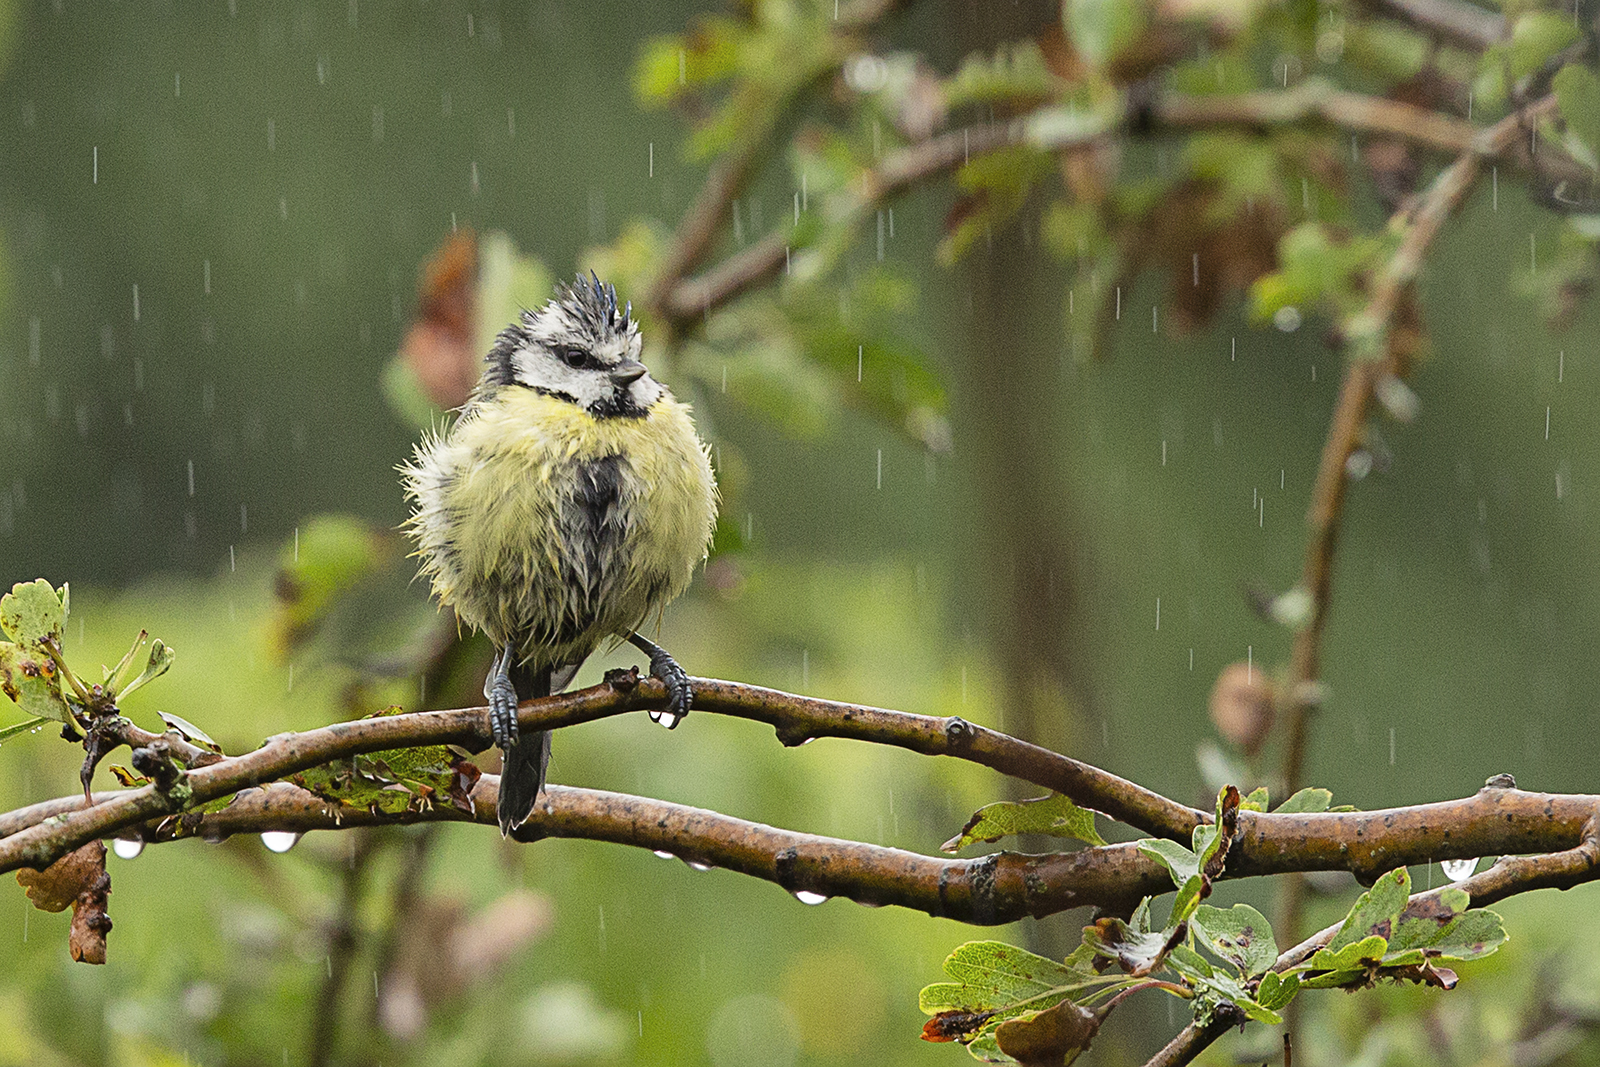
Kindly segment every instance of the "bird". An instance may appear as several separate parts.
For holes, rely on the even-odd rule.
[[[484,685],[491,736],[503,753],[497,817],[504,837],[531,817],[544,790],[550,751],[548,731],[518,732],[518,702],[562,691],[587,657],[604,644],[629,642],[648,657],[651,675],[663,681],[669,699],[651,718],[673,729],[691,709],[693,693],[688,676],[670,654],[638,631],[687,588],[709,551],[720,501],[709,450],[697,433],[690,411],[641,363],[642,336],[630,302],[619,307],[616,290],[593,274],[556,287],[555,296],[536,311],[525,309],[495,338],[474,391],[448,424],[425,435],[410,461],[399,467],[411,511],[405,527],[435,598],[465,625],[486,634],[497,651]]]

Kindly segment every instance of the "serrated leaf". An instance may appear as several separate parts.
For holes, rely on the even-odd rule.
[[[222,755],[222,748],[204,732],[186,720],[174,714],[158,710],[158,715],[168,728],[174,730],[187,740]]]
[[[1137,846],[1140,852],[1146,854],[1166,868],[1173,879],[1175,886],[1180,886],[1199,873],[1199,858],[1193,851],[1178,842],[1167,839],[1152,838],[1138,841]]]
[[[1304,813],[1318,813],[1326,811],[1331,803],[1332,793],[1327,789],[1312,787],[1299,789],[1272,813],[1277,814]]]
[[[953,853],[974,842],[994,842],[1008,836],[1035,834],[1076,839],[1098,847],[1106,843],[1095,829],[1094,812],[1079,807],[1067,797],[1058,793],[1046,797],[1018,802],[1000,802],[984,806],[972,816],[959,834],[941,846],[942,851]]]
[[[1046,65],[1037,43],[1030,39],[1003,45],[993,56],[981,53],[970,55],[962,61],[960,69],[942,85],[945,108],[954,108],[973,103],[992,103],[1039,99],[1053,95],[1057,82]]]
[[[11,592],[0,598],[0,631],[19,644],[37,644],[53,638],[59,643],[67,613],[64,601],[68,593],[65,584],[59,593],[43,578],[30,582],[14,584]]]
[[[1388,949],[1387,940],[1380,935],[1374,934],[1357,941],[1335,948],[1319,949],[1300,969],[1310,971],[1325,971],[1340,972],[1361,970],[1382,960]]]
[[[1402,867],[1389,872],[1378,879],[1371,889],[1361,895],[1352,907],[1339,931],[1330,941],[1325,951],[1334,951],[1376,935],[1386,942],[1394,933],[1399,917],[1407,905],[1410,892],[1410,879],[1407,869]]]
[[[1009,1019],[1032,1015],[1070,998],[1074,993],[1119,981],[1119,975],[1103,976],[1092,971],[1093,953],[1082,946],[1063,964],[1001,942],[979,941],[958,946],[944,962],[945,974],[956,981],[927,985],[919,995],[920,1010],[933,1016],[922,1031],[925,1041],[963,1041],[975,1058],[1004,1058],[996,1041],[995,1029]]]
[[[1226,911],[1203,903],[1196,908],[1191,925],[1207,948],[1240,968],[1245,976],[1252,977],[1270,969],[1276,961],[1278,953],[1270,924],[1260,912],[1247,904],[1239,903]]]
[[[58,672],[54,661],[36,645],[26,646],[10,642],[0,642],[0,690],[28,716],[47,718],[62,722],[70,721],[70,710],[61,695]]]

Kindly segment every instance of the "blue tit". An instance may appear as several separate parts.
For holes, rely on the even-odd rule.
[[[550,750],[549,732],[518,734],[517,702],[562,691],[588,656],[606,642],[626,640],[644,652],[669,693],[667,708],[652,716],[671,729],[689,711],[693,695],[686,675],[669,654],[637,631],[685,589],[707,554],[718,508],[718,494],[706,446],[697,435],[688,406],[676,400],[640,361],[642,340],[629,304],[619,308],[615,290],[592,275],[557,289],[556,297],[538,311],[527,311],[498,335],[474,392],[447,428],[424,439],[401,474],[413,509],[407,527],[435,596],[467,625],[488,635],[498,652],[485,684],[492,737],[505,754],[497,810],[503,835],[530,817],[544,785]]]

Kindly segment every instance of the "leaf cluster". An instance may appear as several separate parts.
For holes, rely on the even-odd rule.
[[[976,1059],[992,1062],[1068,1064],[1085,1049],[1123,993],[1156,988],[1187,1002],[1195,1020],[1204,1025],[1227,1011],[1228,1017],[1278,1025],[1284,1008],[1304,989],[1365,988],[1381,981],[1407,981],[1450,990],[1458,980],[1450,965],[1491,955],[1507,938],[1498,913],[1472,908],[1469,894],[1455,886],[1413,898],[1406,868],[1389,871],[1355,901],[1332,935],[1303,961],[1281,956],[1270,922],[1255,908],[1242,902],[1225,909],[1203,903],[1224,868],[1239,810],[1267,811],[1268,791],[1260,788],[1244,798],[1231,785],[1220,792],[1214,822],[1195,827],[1190,847],[1168,839],[1141,839],[1137,847],[1168,870],[1177,891],[1162,925],[1153,923],[1151,898],[1145,897],[1128,918],[1104,917],[1084,928],[1081,945],[1061,962],[997,941],[970,942],[957,948],[943,965],[948,981],[924,987],[919,1006],[931,1017],[922,1035],[930,1041],[961,1041]],[[951,845],[993,839],[1007,832],[1050,833],[1098,841],[1090,814],[1053,796],[1025,804],[994,805],[979,812]],[[1332,797],[1326,789],[1304,789],[1276,809],[1281,813],[1325,811]]]

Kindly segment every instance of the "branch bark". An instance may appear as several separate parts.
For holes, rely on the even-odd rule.
[[[967,860],[945,859],[769,827],[704,810],[621,794],[551,786],[528,836],[584,838],[633,845],[770,880],[788,890],[903,906],[976,924],[1002,923],[1088,905],[1118,910],[1173,888],[1165,869],[1129,843],[1041,856],[1006,853]],[[273,778],[359,753],[441,742],[482,745],[487,730],[485,709],[474,708],[367,719],[269,740],[261,749],[189,773],[190,805],[239,792],[237,800],[219,812],[185,811],[150,787],[96,795],[94,806],[83,809],[81,796],[35,805],[0,818],[0,870],[42,866],[90,839],[131,831],[153,842],[279,829],[293,832],[441,820],[495,823],[496,778],[485,774],[473,789],[471,816],[447,805],[393,817],[341,806]],[[1367,881],[1399,865],[1493,854],[1565,852],[1583,841],[1600,796],[1542,794],[1488,785],[1470,798],[1371,812],[1274,815],[1242,812],[1224,878],[1347,869]],[[1153,801],[1197,822],[1201,815],[1102,771],[965,722],[834,703],[724,682],[696,680],[698,708],[771,723],[786,744],[822,736],[848,737],[971,760],[1026,779],[1045,778],[1094,790],[1127,807]],[[519,718],[527,729],[549,729],[664,704],[665,692],[657,682],[603,686],[523,704]],[[1582,881],[1591,876],[1587,868],[1567,874]]]

